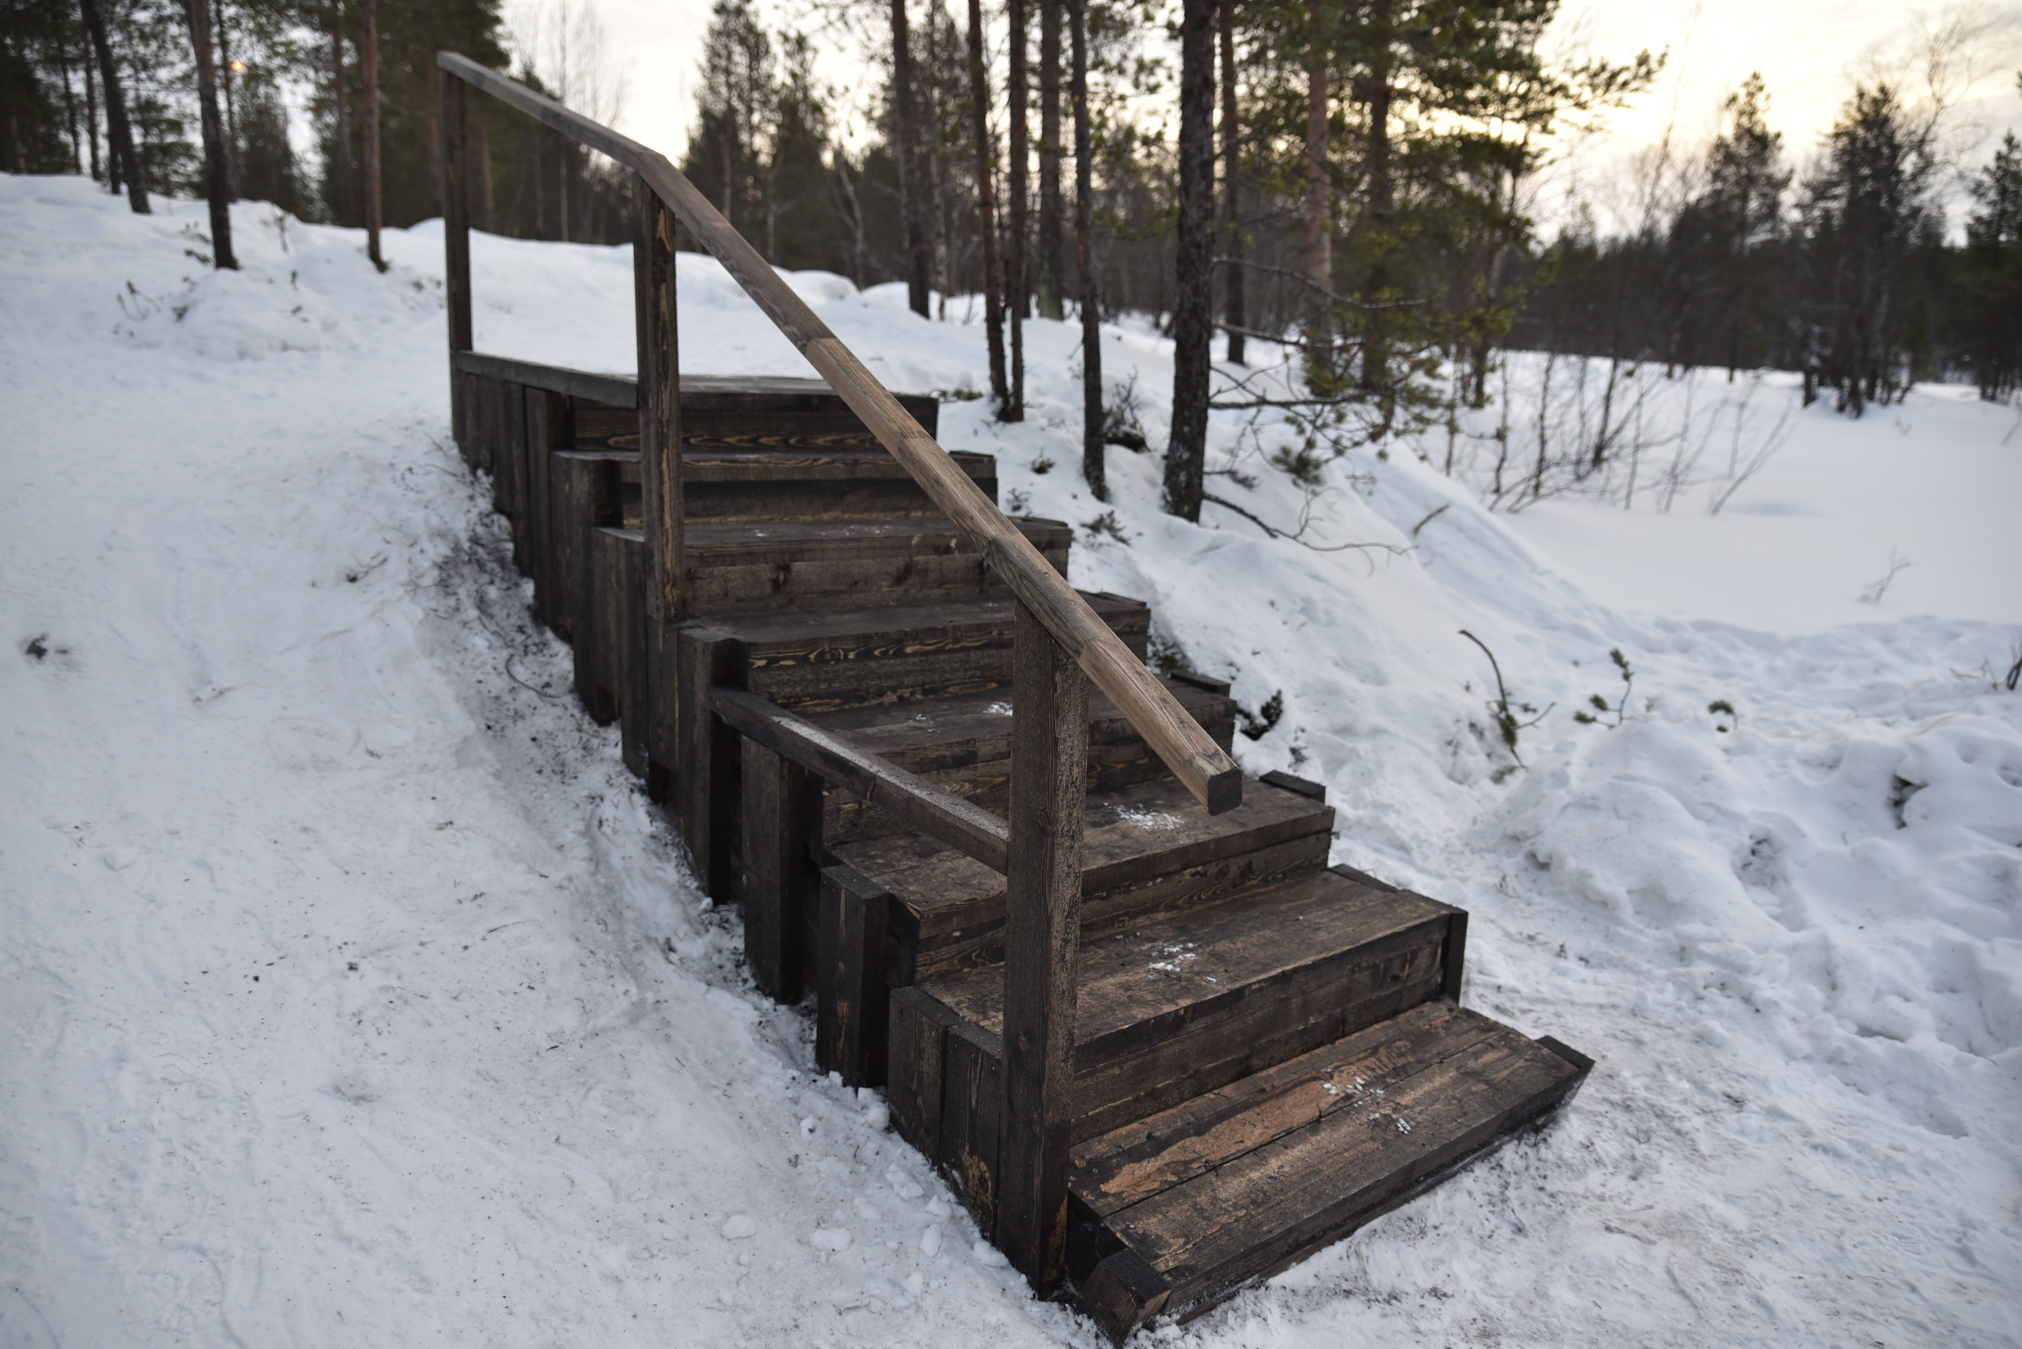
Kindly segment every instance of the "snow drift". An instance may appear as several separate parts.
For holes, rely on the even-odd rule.
[[[438,227],[389,234],[387,275],[366,264],[360,236],[237,206],[241,273],[205,269],[201,206],[161,200],[147,219],[74,179],[0,178],[0,389],[5,389],[7,490],[1,500],[0,1016],[0,1339],[9,1345],[1095,1343],[1093,1329],[1029,1295],[887,1123],[883,1102],[812,1074],[809,1018],[758,998],[738,967],[738,922],[698,893],[670,833],[569,695],[567,651],[530,625],[501,529],[448,443]],[[1007,501],[1078,526],[1074,581],[1152,602],[1162,648],[1233,682],[1260,735],[1237,743],[1246,767],[1324,778],[1342,811],[1336,857],[1473,911],[1471,1004],[1601,1060],[1583,1094],[1554,1126],[1166,1340],[1206,1345],[1327,1344],[1392,1335],[1466,1343],[2021,1343],[2022,701],[1995,680],[2022,647],[2015,533],[1985,537],[2022,457],[2001,415],[1935,390],[1856,428],[1818,408],[1750,492],[1812,512],[1667,519],[1551,502],[1511,522],[1402,450],[1330,463],[1307,543],[1389,545],[1319,553],[1212,505],[1200,527],[1160,513],[1154,459],[1113,451],[1111,503],[1090,501],[1078,480],[1077,331],[1029,326],[1029,420],[997,425],[973,398],[943,408],[944,442],[997,454]],[[479,347],[588,369],[630,369],[628,250],[477,240]],[[962,396],[980,387],[980,327],[916,319],[894,290],[804,274],[794,284],[893,387]],[[683,364],[707,373],[807,373],[712,262],[680,257]],[[1880,527],[1895,517],[1967,522],[1921,535],[1922,586],[1815,622],[1770,569],[1789,549],[1825,547],[1841,570],[1819,586],[1856,604]],[[1262,519],[1293,525],[1303,498],[1233,421],[1216,421],[1214,488]],[[1161,439],[1169,348],[1135,322],[1104,330],[1106,374],[1138,377],[1154,445]],[[1511,756],[1491,719],[1492,671],[1464,627],[1495,652],[1512,699],[1545,711]],[[1577,724],[1570,711],[1622,693],[1612,648],[1635,670],[1621,726]],[[1738,568],[1772,622],[1718,622]],[[1736,550],[1696,588],[1679,558]]]

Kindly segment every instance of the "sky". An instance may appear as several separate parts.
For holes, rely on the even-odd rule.
[[[1858,76],[1902,60],[1917,49],[1918,19],[1941,20],[1962,6],[1919,8],[1864,0],[1572,0],[1562,8],[1547,46],[1624,60],[1642,48],[1669,53],[1664,76],[1655,89],[1613,115],[1607,131],[1579,145],[1552,191],[1562,201],[1571,186],[1595,202],[1601,226],[1622,223],[1610,204],[1627,197],[1619,188],[1631,155],[1662,137],[1669,126],[1684,145],[1703,144],[1717,127],[1722,100],[1753,71],[1762,71],[1770,93],[1769,123],[1784,136],[1785,153],[1798,164],[1811,157]],[[516,32],[553,24],[562,13],[590,17],[601,29],[609,64],[624,76],[619,129],[678,158],[692,124],[698,58],[711,0],[516,0],[507,11]],[[1989,30],[1973,49],[1972,64],[1982,73],[1958,119],[1968,166],[1983,165],[2004,128],[2022,131],[2022,99],[2013,74],[2022,64],[2022,0],[1983,0],[1962,8],[1984,20]],[[847,124],[851,108],[868,102],[865,82],[844,41],[831,37],[818,40],[820,76],[843,93],[846,139],[862,128]],[[807,0],[758,0],[768,27],[814,26]],[[1536,210],[1548,220],[1558,213],[1552,200],[1540,199]]]

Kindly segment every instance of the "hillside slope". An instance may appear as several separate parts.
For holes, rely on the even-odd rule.
[[[809,1018],[757,997],[738,965],[738,921],[699,895],[670,833],[569,694],[567,649],[530,626],[503,532],[448,442],[438,228],[389,234],[390,273],[372,272],[358,236],[235,207],[242,273],[203,270],[202,205],[161,201],[148,219],[73,179],[0,178],[0,387],[7,412],[0,512],[0,1023],[0,1344],[1097,1344],[1064,1308],[1037,1304],[887,1123],[883,1103],[813,1075]],[[2022,695],[1992,686],[2022,645],[2022,616],[1977,591],[1943,613],[1783,633],[1611,607],[1538,550],[1551,547],[1405,454],[1330,464],[1307,543],[1390,545],[1321,553],[1214,507],[1198,528],[1158,511],[1156,459],[1112,450],[1113,502],[1093,503],[1079,480],[1075,330],[1028,328],[1032,417],[1003,427],[974,399],[943,408],[944,442],[997,454],[1008,500],[1078,526],[1075,583],[1150,600],[1165,648],[1281,716],[1240,750],[1245,767],[1324,778],[1343,813],[1336,858],[1472,910],[1470,1005],[1596,1055],[1595,1075],[1558,1123],[1165,1341],[1205,1345],[1329,1345],[1392,1336],[1449,1344],[2022,1343],[2013,1270],[2022,1266]],[[479,347],[598,370],[630,368],[628,252],[478,239]],[[894,388],[972,392],[980,386],[981,327],[919,321],[893,292],[805,274],[794,281]],[[681,256],[681,352],[695,372],[806,374],[708,259]],[[1170,365],[1157,338],[1130,324],[1106,331],[1105,371],[1137,375],[1156,444]],[[1548,710],[1509,756],[1487,713],[1491,672],[1463,627],[1494,649],[1514,698]],[[2014,471],[1989,420],[1972,469],[1930,478],[1965,513]],[[1253,489],[1213,480],[1263,519],[1295,523],[1299,491],[1266,469]],[[1636,670],[1624,725],[1578,725],[1570,710],[1620,689],[1611,647]],[[1234,423],[1215,425],[1217,464],[1242,450]]]

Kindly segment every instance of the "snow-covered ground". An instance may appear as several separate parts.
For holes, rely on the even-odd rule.
[[[737,922],[698,894],[670,834],[568,694],[566,651],[530,626],[499,528],[448,442],[438,228],[389,235],[390,273],[371,271],[359,236],[235,209],[242,273],[205,270],[201,205],[160,201],[150,219],[74,180],[0,177],[0,737],[0,1345],[1080,1344],[1097,1336],[1064,1309],[1032,1302],[917,1157],[888,1131],[883,1103],[812,1075],[809,1019],[756,997],[739,968]],[[1470,1004],[1600,1059],[1587,1088],[1553,1127],[1161,1342],[1201,1344],[2022,1344],[2022,696],[1994,686],[2022,649],[2021,436],[2008,412],[1932,389],[1856,425],[1814,407],[1787,449],[1717,517],[1552,500],[1510,518],[1404,452],[1330,465],[1307,542],[1386,543],[1409,552],[1311,551],[1215,506],[1199,528],[1159,513],[1156,459],[1113,450],[1108,507],[1080,487],[1073,330],[1029,326],[1031,419],[995,426],[981,400],[943,406],[944,442],[997,453],[1008,499],[1084,528],[1073,579],[1151,601],[1161,642],[1284,714],[1241,758],[1326,779],[1341,810],[1337,857],[1472,910]],[[479,347],[593,369],[630,369],[627,251],[478,240]],[[916,320],[895,291],[797,277],[826,318],[895,388],[978,389],[981,329]],[[712,373],[807,373],[711,262],[681,257],[683,365]],[[1157,340],[1130,324],[1105,333],[1107,373],[1136,372],[1156,444],[1170,372]],[[1213,490],[1277,524],[1297,521],[1300,492],[1252,457]],[[1463,628],[1494,649],[1513,700],[1546,710],[1510,758],[1489,720],[1490,668]],[[1571,711],[1622,688],[1611,647],[1635,670],[1625,724],[1576,724]],[[1859,601],[1896,547],[1916,563],[1875,605]],[[1218,466],[1238,427],[1216,424]]]

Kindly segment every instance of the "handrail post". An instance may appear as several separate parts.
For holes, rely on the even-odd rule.
[[[634,175],[637,219],[634,266],[643,525],[649,565],[648,615],[660,625],[683,617],[684,560],[683,523],[684,513],[679,416],[678,344],[673,213],[643,177]]]
[[[467,399],[460,392],[466,382],[455,367],[456,354],[473,350],[473,334],[466,160],[465,83],[446,71],[439,73],[440,88],[443,183],[446,305],[452,400],[453,438],[462,446],[468,435]]]
[[[1088,747],[1088,680],[1075,659],[1020,599],[1015,620],[1009,867],[1006,877],[1003,998],[1004,1108],[996,1241],[1043,1297],[1057,1288],[1064,1270],[1075,1056],[1082,851]]]

